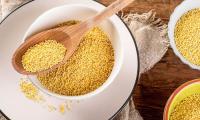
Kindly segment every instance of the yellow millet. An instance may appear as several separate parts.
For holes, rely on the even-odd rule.
[[[80,21],[75,20],[72,20],[64,22],[60,24],[59,24],[53,28],[56,28],[64,26],[69,26],[74,25],[78,23],[80,23]]]
[[[71,109],[71,107],[72,101],[66,101],[65,105],[66,103],[66,108],[69,112]]]
[[[48,104],[47,106],[49,111],[52,112],[52,111],[56,111],[56,107],[54,105]]]
[[[60,104],[59,108],[59,112],[63,114],[64,114],[66,110],[64,109],[66,109],[66,105],[64,104]]]
[[[38,102],[42,100],[43,99],[41,95],[39,94],[39,90],[30,82],[25,80],[21,80],[20,83],[20,88],[22,92],[23,94],[24,92],[24,94],[28,99]]]
[[[62,61],[64,57],[66,52],[66,48],[62,44],[57,42],[58,41],[52,40],[47,40],[45,41],[35,45],[27,50],[27,52],[23,55],[22,60],[22,64],[25,70],[31,72],[35,72],[44,70],[48,69]]]
[[[176,46],[180,53],[189,61],[193,64],[198,65],[200,65],[200,9],[194,9],[190,11],[182,16],[178,22],[177,22],[175,30],[175,40]]]
[[[200,120],[200,94],[195,94],[193,95],[192,95],[186,98],[176,105],[170,116],[170,119],[168,120]]]
[[[49,90],[58,94],[70,96],[74,96],[83,95],[95,90],[101,86],[108,78],[112,70],[114,63],[114,51],[108,36],[107,35],[103,30],[98,27],[93,28],[93,29],[86,33],[84,37],[83,37],[78,49],[73,55],[67,62],[67,63],[62,66],[61,66],[54,71],[43,76],[38,76],[38,78],[42,85],[45,87]]]

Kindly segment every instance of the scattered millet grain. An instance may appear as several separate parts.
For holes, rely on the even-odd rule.
[[[54,112],[56,111],[62,114],[66,113],[66,111],[70,111],[72,107],[72,103],[71,99],[70,101],[68,100],[60,103],[59,105],[51,103],[48,99],[50,98],[48,97],[46,97],[42,95],[38,88],[37,88],[30,82],[28,78],[24,76],[20,80],[20,85],[19,83],[20,89],[27,99],[28,97],[28,99],[33,101],[37,103],[38,103],[45,108],[47,108],[49,112]]]
[[[189,61],[193,64],[198,65],[200,65],[200,9],[194,9],[190,11],[182,16],[178,22],[177,22],[175,30],[175,40],[176,46],[180,53]]]
[[[60,104],[59,109],[60,113],[64,114],[66,110],[64,109],[66,109],[66,105],[64,104]]]
[[[38,78],[42,85],[48,89],[49,90],[58,94],[70,96],[74,96],[83,95],[95,90],[101,86],[108,78],[112,70],[114,63],[114,52],[110,41],[108,36],[107,35],[103,30],[98,27],[96,27],[91,30],[82,38],[82,42],[80,44],[79,48],[67,62],[67,63],[62,66],[61,66],[54,71],[49,73],[45,75],[38,76]]]
[[[40,43],[28,49],[26,53],[23,55],[22,60],[22,64],[25,70],[31,72],[35,72],[44,70],[48,69],[62,61],[64,57],[66,52],[66,48],[61,44],[54,40],[47,40],[45,41]]]
[[[74,25],[78,23],[80,23],[80,21],[74,20],[69,20],[71,21],[67,21],[60,24],[56,26],[55,27],[55,28],[65,26],[69,26]]]
[[[25,80],[20,80],[20,88],[21,90],[28,99],[38,102],[43,100],[42,96],[39,94],[39,90],[30,82]]]
[[[200,120],[200,94],[196,94],[192,95],[186,98],[176,105],[173,111],[170,116],[170,119],[168,120]]]
[[[71,107],[72,101],[66,101],[65,105],[66,103],[66,108],[69,112],[71,109]]]
[[[50,112],[55,111],[56,111],[56,107],[53,105],[49,104],[48,106],[47,104],[48,109]]]

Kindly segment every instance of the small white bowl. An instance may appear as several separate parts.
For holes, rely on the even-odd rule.
[[[170,20],[168,26],[168,34],[170,41],[171,47],[172,47],[174,52],[182,61],[183,62],[186,64],[188,64],[191,68],[195,69],[200,70],[200,66],[190,63],[187,59],[184,58],[177,48],[175,42],[174,34],[175,30],[176,24],[181,17],[186,13],[191,10],[196,8],[200,8],[200,1],[198,0],[186,0],[184,1],[180,4],[180,5],[176,7],[170,18]]]
[[[106,20],[99,25],[109,36],[114,49],[115,60],[113,69],[107,81],[100,87],[94,91],[84,95],[78,96],[66,96],[57,94],[50,91],[43,87],[39,81],[36,76],[28,76],[35,86],[39,88],[42,91],[52,96],[63,99],[74,100],[79,100],[88,98],[98,94],[103,91],[114,81],[120,70],[123,63],[123,52],[124,48],[122,48],[121,43],[123,40],[120,36],[120,27],[117,25],[122,21],[117,20],[119,19],[116,15],[110,18],[111,19]],[[85,20],[94,15],[99,11],[101,11],[103,8],[96,6],[88,6],[76,4],[72,4],[74,5],[66,5],[54,8],[46,12],[36,19],[36,20],[29,28],[27,32],[24,37],[24,40],[28,37],[34,34],[43,30],[48,29],[60,23],[70,20],[78,20],[82,21]]]

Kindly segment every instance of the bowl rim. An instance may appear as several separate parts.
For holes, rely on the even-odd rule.
[[[182,13],[180,17],[177,17],[177,11],[183,10],[185,5],[189,3],[190,2],[196,2],[198,1],[189,0],[185,0],[179,4],[173,11],[169,19],[168,26],[168,35],[170,42],[170,46],[171,44],[172,49],[176,56],[178,56],[183,63],[188,65],[189,67],[193,69],[200,70],[200,66],[196,65],[192,63],[183,56],[179,51],[176,45],[175,40],[174,34],[173,32],[175,31],[175,27],[178,21],[183,15],[192,10],[198,7],[193,7],[189,9],[185,12],[183,14]],[[178,18],[178,20],[177,21],[173,19]],[[177,22],[176,23],[174,26],[173,22]]]
[[[183,84],[176,89],[175,90],[170,96],[166,103],[164,110],[163,116],[163,120],[169,120],[168,116],[169,112],[169,108],[170,108],[172,103],[174,99],[177,95],[178,94],[185,88],[186,88],[191,85],[193,84],[200,83],[200,79],[195,79],[190,81],[189,81]]]

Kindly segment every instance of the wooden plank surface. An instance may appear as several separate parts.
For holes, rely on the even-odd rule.
[[[196,70],[193,70],[186,65],[183,64],[177,56],[176,57],[171,48],[168,51],[162,60],[152,69],[146,73],[143,74],[140,79],[138,83],[133,96],[135,103],[136,107],[139,111],[144,119],[145,120],[162,120],[162,116],[165,104],[171,94],[177,87],[186,82],[190,80],[195,79],[200,77],[200,72]],[[169,19],[170,14],[172,13],[174,9],[182,0],[137,0],[124,10],[127,14],[130,10],[131,11],[139,13],[147,12],[152,9],[154,9],[157,13],[157,17],[161,18],[167,23]],[[114,1],[116,0],[100,0],[103,4],[108,5]]]

